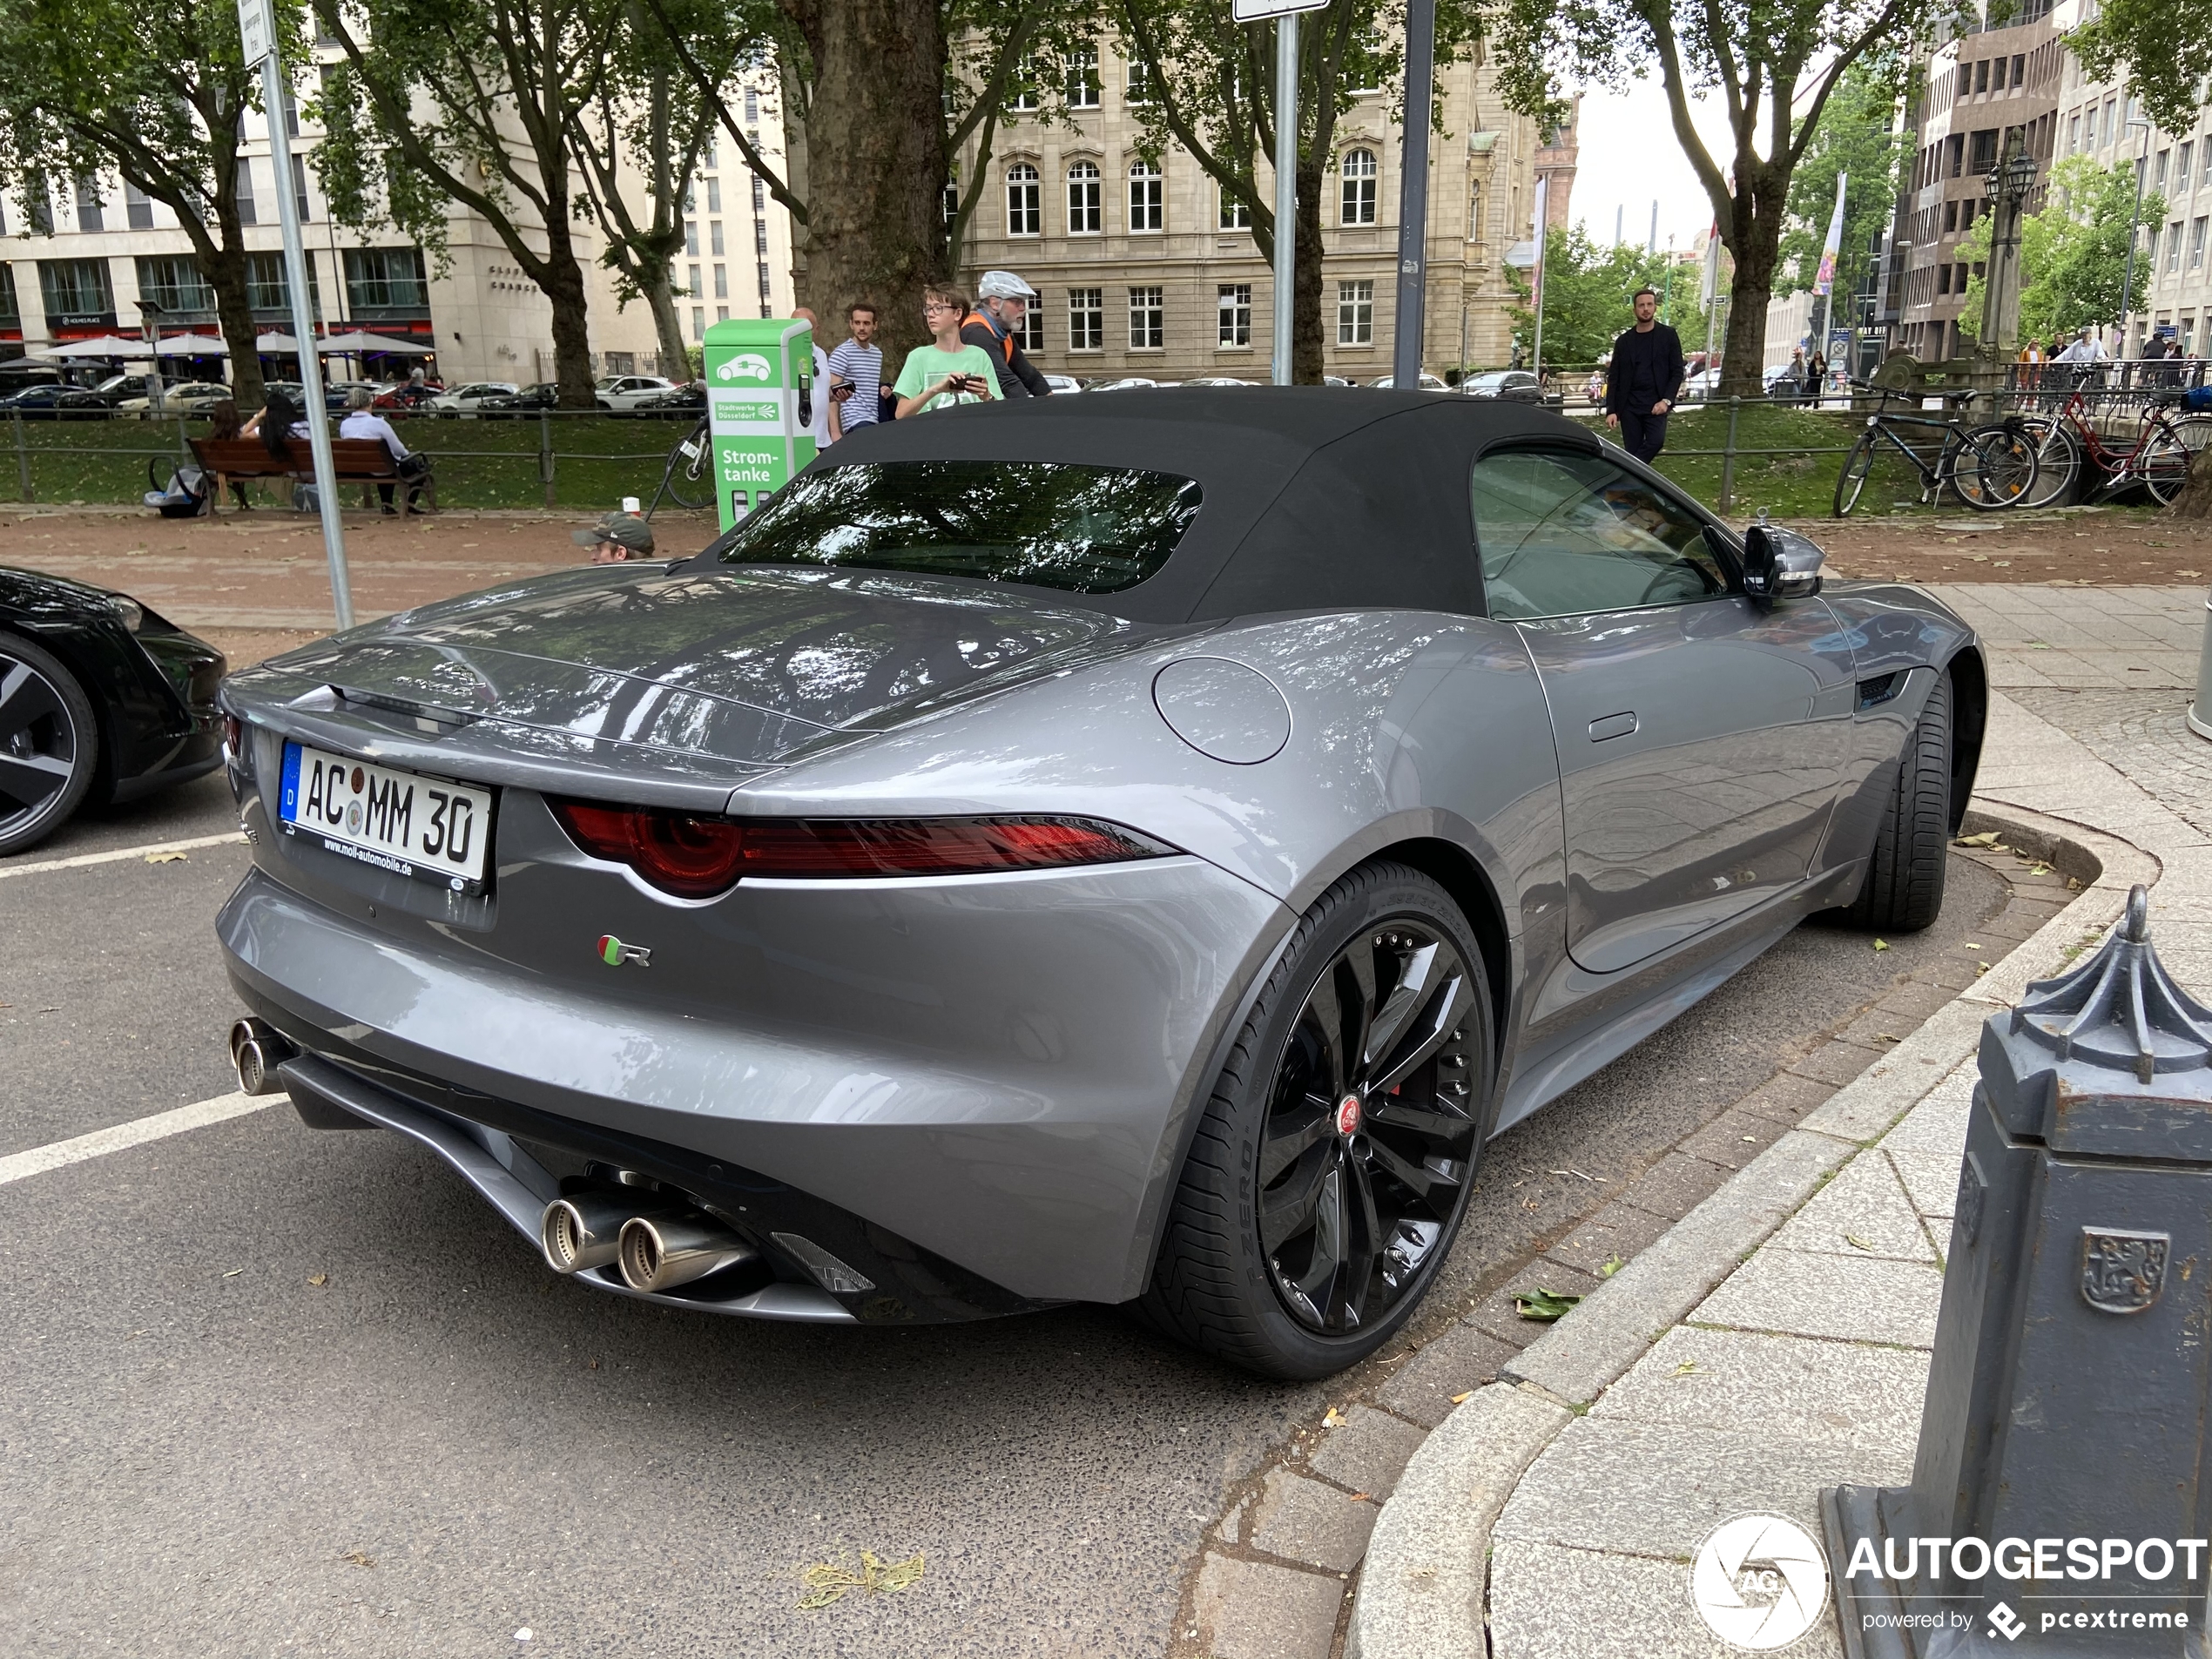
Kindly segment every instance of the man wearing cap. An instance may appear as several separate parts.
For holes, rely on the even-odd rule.
[[[611,513],[593,527],[571,532],[575,543],[593,549],[590,563],[602,564],[650,558],[655,551],[655,541],[651,526],[632,509]]]
[[[1000,270],[985,273],[978,284],[978,309],[968,315],[961,327],[961,341],[981,348],[991,360],[1002,398],[1049,395],[1050,386],[1022,352],[1014,337],[1021,327],[1028,304],[1038,297],[1035,290],[1016,274]]]

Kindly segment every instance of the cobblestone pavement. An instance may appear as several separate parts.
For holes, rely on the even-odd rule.
[[[2016,688],[2007,694],[2022,707],[2072,736],[2199,830],[2212,835],[2212,741],[2198,737],[2186,724],[2189,692],[2164,689],[2135,692]]]
[[[2194,686],[2206,620],[2206,589],[2201,585],[2109,589],[2047,586],[1932,584],[1930,590],[1976,628],[1990,654],[1990,683],[1999,690],[2054,687],[2078,690],[2166,690]]]

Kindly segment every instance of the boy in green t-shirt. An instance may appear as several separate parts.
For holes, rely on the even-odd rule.
[[[895,415],[901,419],[929,409],[1001,397],[997,378],[988,356],[981,348],[961,341],[960,330],[968,308],[964,294],[934,287],[925,289],[925,324],[934,335],[934,344],[914,348],[905,361],[894,387],[898,400]]]

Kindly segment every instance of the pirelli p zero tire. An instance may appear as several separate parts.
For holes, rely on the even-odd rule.
[[[1937,920],[1943,900],[1949,835],[1952,779],[1953,687],[1948,671],[1940,673],[1903,748],[1892,799],[1880,822],[1861,891],[1845,914],[1851,925],[1878,932],[1908,933],[1923,929]]]
[[[1490,995],[1481,957],[1466,919],[1440,885],[1407,866],[1378,861],[1345,874],[1308,910],[1240,1032],[1207,1102],[1173,1197],[1152,1284],[1136,1310],[1155,1327],[1234,1364],[1270,1377],[1305,1379],[1330,1375],[1371,1354],[1406,1323],[1448,1252],[1464,1214],[1494,1074]]]

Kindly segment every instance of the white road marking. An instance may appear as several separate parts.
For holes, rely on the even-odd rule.
[[[289,1103],[289,1097],[282,1093],[258,1096],[233,1093],[0,1158],[0,1185],[202,1127],[253,1113],[279,1103]]]
[[[86,867],[167,853],[182,852],[229,843],[246,844],[242,832],[233,830],[219,834],[145,845],[20,865],[0,866],[0,879]]]

